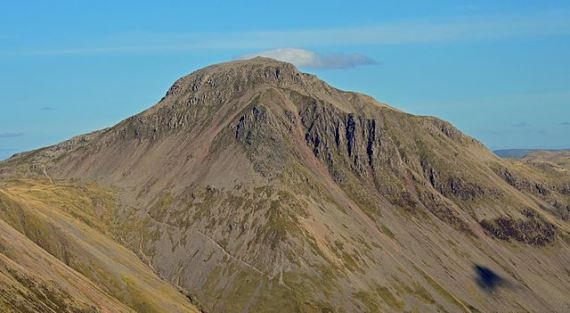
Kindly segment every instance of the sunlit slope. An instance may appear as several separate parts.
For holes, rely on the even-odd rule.
[[[87,186],[55,185],[46,180],[14,180],[0,183],[0,235],[3,288],[0,296],[2,305],[9,311],[30,312],[196,312],[185,297],[172,286],[162,281],[130,251],[113,241],[105,223],[112,216],[115,205],[112,194],[93,185]]]

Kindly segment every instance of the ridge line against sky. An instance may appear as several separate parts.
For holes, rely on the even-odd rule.
[[[293,47],[344,46],[379,45],[395,45],[460,41],[491,40],[525,37],[570,35],[570,9],[551,10],[553,9],[529,14],[516,14],[500,15],[494,14],[467,16],[457,16],[445,18],[426,18],[387,23],[381,23],[338,28],[333,27],[284,30],[181,33],[166,32],[162,33],[147,33],[141,32],[119,33],[90,38],[88,43],[76,42],[60,47],[48,47],[44,46],[1,49],[0,56],[28,56],[42,55],[62,56],[74,54],[123,53],[156,53],[169,51],[253,49],[269,49]],[[14,38],[18,35],[0,34],[0,38]]]
[[[0,148],[0,160],[11,154],[57,143],[77,135],[108,127],[153,105],[177,78],[209,65],[257,55],[263,55],[290,62],[340,89],[362,92],[410,114],[436,116],[451,122],[462,131],[480,140],[491,149],[510,148],[570,148],[570,3],[566,0],[535,1],[531,0],[468,0],[400,1],[344,0],[268,2],[260,0],[191,2],[180,0],[151,1],[147,0],[101,0],[90,2],[67,0],[49,1],[31,0],[24,2],[5,2],[0,11]]]

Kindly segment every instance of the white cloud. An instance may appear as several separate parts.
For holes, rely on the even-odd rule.
[[[376,64],[375,60],[361,54],[321,54],[308,50],[293,48],[280,48],[276,49],[263,51],[256,53],[244,55],[236,58],[239,59],[249,59],[257,56],[261,56],[291,63],[298,67],[329,69],[337,69],[350,68],[362,65]]]

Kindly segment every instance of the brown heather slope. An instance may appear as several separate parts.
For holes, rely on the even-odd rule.
[[[476,141],[440,119],[409,115],[360,94],[340,91],[286,63],[262,58],[210,66],[178,80],[157,105],[108,129],[75,138],[58,145],[15,156],[0,165],[4,177],[50,177],[57,185],[94,183],[114,189],[120,202],[109,218],[101,220],[103,229],[138,255],[157,274],[180,288],[206,312],[565,312],[570,311],[570,227],[567,216],[570,199],[570,176],[500,159]]]

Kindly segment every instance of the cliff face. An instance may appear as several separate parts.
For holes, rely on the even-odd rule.
[[[440,119],[409,115],[360,94],[340,91],[286,63],[260,58],[211,66],[179,79],[155,106],[108,129],[73,139],[65,143],[17,156],[0,165],[4,175],[47,176],[56,183],[73,180],[75,184],[93,183],[115,189],[119,205],[106,227],[111,235],[134,252],[160,276],[179,288],[206,312],[281,312],[518,311],[566,311],[570,305],[566,295],[570,282],[565,271],[569,265],[569,223],[562,217],[570,200],[563,186],[570,180],[533,167],[499,159],[480,144]],[[487,267],[507,284],[484,286],[474,268]]]

